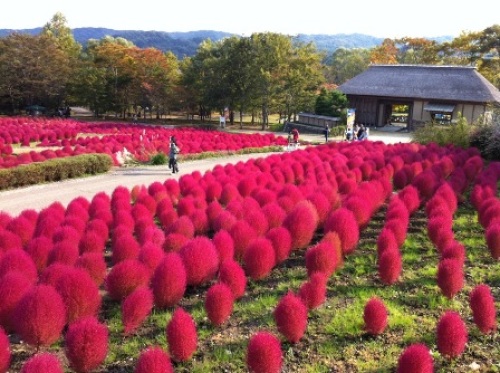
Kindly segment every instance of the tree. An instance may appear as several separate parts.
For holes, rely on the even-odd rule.
[[[342,84],[357,75],[366,70],[369,64],[370,58],[370,51],[365,49],[353,49],[349,50],[344,48],[339,48],[332,54],[332,60],[329,71],[331,81],[338,85]]]
[[[398,64],[397,57],[398,49],[392,39],[385,39],[380,46],[371,49],[370,54],[370,63],[375,64]]]
[[[32,36],[27,34],[14,33],[0,40],[0,96],[7,97],[13,113],[26,105],[37,104],[50,107],[57,106],[63,99],[66,87],[71,72],[70,57],[57,44],[53,38],[45,35]]]

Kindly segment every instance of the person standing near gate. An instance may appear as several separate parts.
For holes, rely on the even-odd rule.
[[[324,134],[325,136],[325,141],[327,144],[328,140],[329,132],[329,128],[328,124],[325,124]]]

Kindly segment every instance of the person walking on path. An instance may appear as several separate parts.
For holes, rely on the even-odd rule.
[[[180,153],[180,149],[177,145],[176,140],[174,136],[172,136],[170,140],[169,159],[169,168],[172,169],[172,173],[174,173],[174,174],[179,172],[177,159],[177,155]]]
[[[328,124],[325,124],[324,134],[325,136],[325,142],[328,143],[329,129],[329,128]]]

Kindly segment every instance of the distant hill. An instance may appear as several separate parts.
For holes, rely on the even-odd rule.
[[[204,40],[209,39],[213,41],[218,41],[226,37],[235,36],[238,34],[216,31],[204,30],[185,32],[141,31],[127,30],[117,30],[105,28],[76,28],[72,30],[76,40],[84,46],[89,39],[100,39],[108,35],[114,37],[122,37],[132,42],[137,46],[141,48],[153,47],[163,51],[171,51],[180,59],[186,56],[191,56],[195,55],[199,45]],[[339,48],[345,48],[349,49],[358,48],[371,48],[381,44],[384,39],[362,34],[335,34],[331,35],[321,34],[298,34],[295,38],[297,41],[305,43],[313,42],[319,51],[324,51],[329,55]],[[4,37],[14,32],[26,33],[35,35],[41,32],[42,28],[16,30],[8,29],[0,29],[0,37]],[[450,36],[445,36],[431,39],[439,42],[450,41],[454,38]]]

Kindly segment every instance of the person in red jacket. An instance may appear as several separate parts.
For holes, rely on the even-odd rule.
[[[295,128],[291,131],[293,137],[293,141],[296,145],[298,143],[299,139],[299,131]]]

